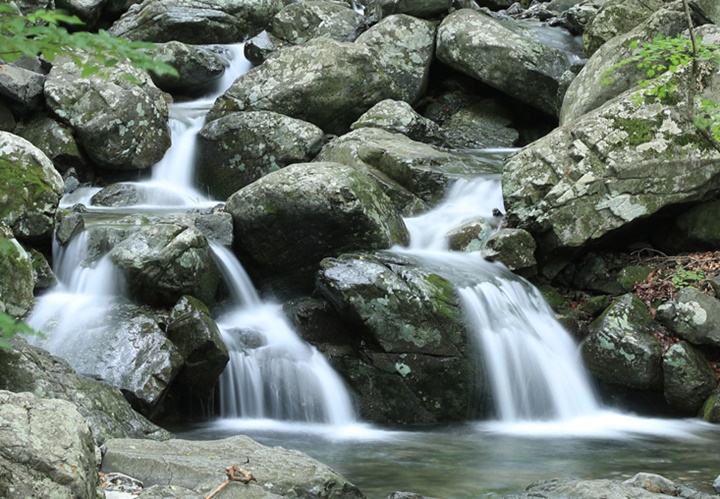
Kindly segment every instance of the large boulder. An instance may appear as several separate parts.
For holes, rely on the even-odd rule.
[[[261,445],[245,436],[236,436],[225,439],[212,441],[169,440],[161,443],[144,440],[118,439],[107,442],[102,467],[103,472],[120,472],[140,480],[146,487],[163,486],[191,490],[191,497],[205,497],[226,480],[226,468],[235,465],[243,468],[255,478],[247,483],[232,483],[221,492],[223,497],[241,499],[270,499],[284,497],[300,497],[308,499],[360,499],[364,497],[356,487],[327,466],[298,451],[276,447],[272,448]]]
[[[144,303],[155,305],[173,305],[184,295],[191,295],[208,304],[213,304],[219,280],[219,274],[208,241],[198,229],[176,224],[167,223],[148,226],[134,233],[110,250],[110,257],[117,267],[123,271],[131,296]]]
[[[579,56],[539,42],[524,28],[512,23],[500,21],[480,12],[468,9],[462,9],[451,14],[445,18],[438,29],[437,58],[442,62],[552,116],[557,116],[561,107],[564,89],[561,83],[565,74]]]
[[[536,141],[508,158],[503,173],[502,189],[510,222],[533,233],[541,252],[548,254],[560,248],[576,248],[595,241],[632,222],[638,230],[641,221],[669,206],[700,201],[714,195],[720,187],[720,154],[716,146],[698,132],[684,100],[677,97],[687,95],[686,70],[680,69],[676,75],[663,75],[651,84],[677,85],[677,90],[666,100],[644,98],[643,90],[637,89],[625,93],[594,111]],[[713,100],[720,98],[720,75],[713,71],[701,96]],[[645,230],[662,233],[663,227],[647,223]]]
[[[93,377],[121,389],[136,410],[151,418],[159,408],[166,391],[178,373],[183,363],[183,358],[161,329],[158,319],[152,312],[131,304],[111,303],[98,314],[88,305],[82,318],[54,317],[45,328],[46,338],[34,342],[55,354],[66,359],[77,372]]]
[[[95,446],[89,427],[82,416],[71,403],[61,400],[40,399],[29,393],[16,394],[0,390],[0,420],[4,421],[0,429],[0,496],[8,498],[48,497],[51,492],[53,497],[104,498],[104,493],[100,486],[95,459]]]
[[[170,145],[170,133],[167,125],[168,111],[163,94],[153,83],[148,74],[125,63],[120,63],[112,68],[104,68],[106,74],[83,77],[82,70],[70,60],[64,59],[56,62],[48,77],[45,87],[45,95],[48,107],[59,117],[73,127],[77,134],[78,140],[88,155],[98,166],[108,169],[142,169],[151,167],[161,159]]]
[[[696,415],[718,384],[717,376],[702,353],[686,342],[682,341],[671,346],[665,354],[662,365],[664,376],[664,395],[668,404],[689,414]]]
[[[83,171],[86,164],[85,156],[74,137],[72,128],[47,116],[38,115],[24,125],[17,133],[40,149],[52,161],[55,168],[63,174],[73,167]]]
[[[266,174],[284,167],[290,164],[310,161],[320,149],[324,141],[325,137],[321,129],[307,122],[270,111],[250,111],[246,112],[231,113],[206,124],[199,132],[197,148],[199,156],[203,158],[196,170],[200,187],[214,197],[220,199],[226,199],[235,192]]]
[[[77,205],[68,213],[64,214],[58,225],[56,239],[62,245],[67,245],[72,238],[83,230],[87,230],[87,255],[81,264],[85,266],[94,265],[106,254],[126,239],[134,235],[140,230],[154,226],[165,226],[169,231],[176,230],[180,233],[182,226],[193,230],[188,236],[197,237],[197,230],[209,241],[228,247],[233,241],[232,218],[225,210],[217,209],[194,211],[177,215],[132,215],[118,219],[113,223],[85,225],[82,214],[88,210],[82,205]],[[178,256],[176,250],[174,256],[171,248],[167,248],[164,256],[174,258]],[[148,261],[164,257],[162,253],[148,255]],[[118,199],[118,204],[108,204],[103,206],[128,206]],[[133,249],[137,252],[143,252],[142,244]],[[128,192],[122,199],[127,200],[134,197]],[[163,246],[162,241],[156,241],[157,246]],[[182,247],[182,238],[176,246]],[[112,193],[113,184],[107,188]],[[200,276],[196,276],[199,282],[203,281]],[[205,245],[199,242],[198,249]],[[208,277],[214,279],[212,271]],[[197,256],[203,252],[195,252]],[[174,286],[180,288],[180,284]],[[103,193],[104,189],[97,194]]]
[[[681,288],[672,301],[662,304],[657,310],[657,318],[674,333],[681,338],[695,345],[707,345],[720,346],[720,301],[692,287]]]
[[[249,257],[258,273],[266,277],[271,273],[279,283],[295,284],[302,289],[311,289],[313,274],[321,258],[347,251],[380,249],[408,241],[408,233],[400,215],[374,179],[366,170],[336,163],[298,163],[267,175],[232,195],[227,201],[226,208],[232,215],[236,234],[235,247],[240,254]]]
[[[133,410],[119,389],[92,378],[76,374],[66,361],[40,348],[28,344],[19,338],[12,341],[12,349],[0,350],[0,389],[18,393],[29,392],[41,398],[65,400],[74,404],[90,426],[95,440],[99,445],[111,438],[147,438],[161,440],[172,438],[172,434],[155,425]]]
[[[598,12],[588,24],[583,34],[583,41],[585,52],[588,57],[592,55],[606,42],[633,29],[655,12],[661,9],[665,3],[661,0],[610,0],[603,4]]]
[[[45,75],[17,66],[4,64],[0,64],[0,96],[7,98],[13,106],[18,108],[23,114],[29,111],[38,109],[43,102],[43,87],[46,79]]]
[[[681,6],[674,4],[666,8],[660,9],[639,24],[632,24],[633,29],[608,41],[593,54],[574,80],[570,83],[564,98],[560,114],[560,124],[566,124],[600,106],[629,89],[636,86],[640,80],[647,79],[646,70],[634,64],[629,64],[610,70],[617,63],[632,56],[634,51],[630,43],[644,44],[651,41],[657,36],[673,37],[687,28],[687,21]]]
[[[394,98],[412,103],[421,97],[428,83],[430,65],[433,59],[435,44],[436,24],[406,15],[394,15],[384,19],[358,37],[356,43],[365,45],[374,50],[383,72],[390,76]]]
[[[224,370],[229,360],[229,354],[218,327],[212,319],[206,306],[198,300],[189,296],[183,296],[172,309],[168,318],[166,333],[167,337],[177,348],[184,361],[183,367],[177,378],[177,383],[188,389],[196,396],[207,399],[211,396],[218,379]]]
[[[316,161],[331,161],[359,167],[367,167],[379,172],[421,199],[431,204],[435,204],[443,198],[447,189],[455,180],[490,173],[499,173],[498,166],[488,162],[478,156],[434,148],[428,145],[414,141],[402,135],[392,133],[376,128],[360,128],[341,137],[327,144],[316,157]],[[409,203],[408,197],[401,197],[402,193],[388,184],[388,195],[396,201],[401,209],[405,211],[404,203]]]
[[[26,315],[33,306],[34,294],[33,295],[34,283],[32,260],[31,256],[13,236],[9,228],[0,221],[0,313],[6,313],[15,318],[20,318]]]
[[[288,48],[237,79],[224,95],[217,99],[207,118],[211,121],[234,111],[264,110],[277,112],[315,124],[328,133],[344,133],[357,118],[376,103],[387,98],[405,100],[417,98],[426,81],[433,47],[433,29],[420,20],[388,19],[385,24],[355,43],[341,42],[327,38],[314,39],[300,46]]]
[[[581,352],[585,365],[594,376],[603,382],[626,387],[642,389],[661,389],[663,385],[662,358],[662,345],[646,329],[652,320],[644,304],[629,293],[616,300],[590,327],[590,334],[581,345]]]
[[[218,47],[190,45],[176,41],[171,41],[166,43],[157,44],[152,52],[153,57],[174,67],[178,71],[178,76],[168,74],[160,75],[150,72],[153,81],[158,88],[171,93],[194,94],[206,91],[214,85],[226,70],[226,64],[220,53],[222,49]]]
[[[273,16],[279,12],[286,3],[282,0],[228,0],[220,2],[209,0],[147,0],[132,6],[108,31],[114,36],[136,40],[159,42],[179,41],[190,44],[237,43],[243,40],[246,36],[258,33],[268,25]]]
[[[327,37],[342,41],[354,41],[364,24],[364,19],[362,15],[354,10],[346,2],[330,1],[317,1],[313,0],[289,4],[273,17],[270,32],[274,36],[285,42],[296,45],[304,43],[315,37]]]
[[[376,104],[351,125],[352,130],[363,128],[378,128],[391,133],[399,133],[414,141],[442,145],[444,140],[437,123],[420,115],[407,102],[387,99]]]
[[[424,268],[412,259],[381,253],[353,253],[323,260],[317,276],[317,290],[334,308],[360,345],[361,355],[333,356],[336,367],[359,397],[361,415],[377,422],[411,423],[466,419],[476,394],[473,376],[475,372],[473,349],[469,347],[468,331],[454,286],[444,277]]]
[[[223,96],[219,97],[207,117],[208,122],[233,112],[259,110],[273,111],[312,123],[330,133],[343,133],[350,124],[375,103],[386,98],[396,97],[390,91],[390,78],[381,74],[378,60],[373,51],[365,45],[318,38],[299,46],[288,48],[238,78]]]
[[[8,225],[17,238],[24,241],[36,241],[50,236],[53,230],[55,213],[64,190],[64,186],[61,176],[54,168],[52,163],[44,153],[25,139],[7,132],[0,132],[0,196],[0,221]]]

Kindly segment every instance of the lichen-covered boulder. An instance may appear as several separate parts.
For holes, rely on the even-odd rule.
[[[50,400],[38,398],[29,393],[17,394],[0,390],[0,420],[4,421],[0,429],[0,467],[3,471],[0,481],[0,495],[7,498],[48,497],[50,491],[54,497],[103,498],[104,493],[100,485],[95,462],[95,447],[92,435],[84,419],[71,403],[61,400]]]
[[[192,295],[207,304],[213,303],[219,280],[219,274],[207,240],[197,228],[168,223],[148,226],[132,234],[114,247],[110,252],[110,258],[125,276],[130,294],[136,299],[146,304],[159,305],[173,305],[184,295]]]
[[[237,79],[224,95],[217,99],[207,118],[211,121],[235,111],[264,110],[277,112],[315,124],[328,133],[344,133],[353,121],[378,102],[385,99],[411,100],[416,98],[425,85],[433,46],[433,32],[430,26],[419,20],[390,19],[355,43],[341,42],[327,38],[316,38],[302,45],[286,49]]]
[[[45,399],[59,399],[71,402],[88,422],[96,442],[100,444],[111,438],[147,438],[161,440],[172,438],[172,434],[155,425],[133,410],[128,402],[118,388],[89,377],[78,375],[65,360],[54,356],[45,350],[28,344],[20,338],[11,341],[12,348],[8,350],[0,350],[0,390],[6,390],[17,393],[28,392]]]
[[[690,414],[696,414],[719,384],[715,373],[702,353],[686,342],[682,341],[671,346],[665,354],[662,365],[664,377],[664,395],[668,404]]]
[[[497,261],[501,262],[511,270],[515,271],[526,269],[535,265],[536,261],[534,254],[536,247],[536,243],[530,234],[526,231],[519,229],[510,229],[504,228],[493,234],[488,238],[482,251],[482,256],[491,261]]]
[[[64,173],[73,168],[83,171],[86,164],[85,155],[80,149],[70,127],[49,117],[40,115],[28,122],[18,133],[45,153],[59,172]]]
[[[168,74],[158,75],[151,70],[150,74],[155,85],[164,91],[172,93],[193,94],[208,90],[223,74],[226,68],[226,64],[220,53],[222,49],[218,47],[191,45],[176,41],[171,41],[166,43],[158,44],[152,51],[153,57],[174,67],[179,72],[177,76]]]
[[[247,255],[261,275],[271,274],[278,283],[292,287],[294,278],[301,289],[312,288],[312,276],[321,258],[347,251],[381,249],[407,241],[408,233],[400,215],[375,179],[365,169],[334,163],[316,163],[298,163],[267,175],[238,191],[227,200],[226,208],[233,218],[236,237],[235,248],[242,255]]]
[[[399,133],[414,141],[431,144],[443,145],[445,141],[437,123],[420,115],[407,102],[387,99],[376,104],[351,125],[351,130],[356,130],[362,128],[378,128],[391,133]]]
[[[590,334],[581,345],[582,358],[589,371],[600,380],[611,384],[640,389],[661,389],[663,385],[662,358],[662,345],[646,329],[652,320],[644,304],[631,294],[626,294],[618,299],[597,319],[590,326]]]
[[[405,14],[420,18],[426,18],[436,16],[450,9],[453,4],[453,0],[378,0],[377,2],[381,8],[382,16],[388,16],[394,14]]]
[[[560,248],[576,248],[607,235],[631,222],[638,222],[669,206],[703,200],[715,194],[718,189],[717,179],[720,172],[720,154],[714,145],[699,134],[691,119],[685,101],[677,102],[677,96],[687,95],[686,74],[681,70],[674,76],[663,75],[652,84],[670,83],[678,86],[669,101],[644,100],[640,89],[628,92],[527,146],[508,158],[504,166],[502,186],[504,199],[510,223],[533,234],[541,251],[547,254]],[[720,76],[713,71],[702,96],[716,100],[720,97]],[[650,225],[645,227],[650,233],[664,231],[662,227]]]
[[[34,297],[33,293],[34,283],[32,260],[30,255],[13,236],[9,228],[0,221],[0,313],[6,313],[15,318],[21,318],[27,314],[32,307]]]
[[[259,66],[240,76],[224,94],[217,99],[207,118],[208,123],[232,112],[259,110],[273,111],[312,123],[329,133],[341,133],[364,112],[380,100],[397,97],[392,93],[390,77],[382,74],[375,52],[365,45],[322,38],[316,38],[302,45],[286,49]]]
[[[561,107],[564,90],[561,85],[563,74],[570,69],[573,62],[578,56],[541,43],[521,27],[512,23],[499,21],[485,14],[469,9],[462,9],[447,16],[438,28],[437,43],[437,58],[442,62],[552,116],[557,116]]]
[[[586,55],[591,56],[605,43],[616,36],[626,33],[634,28],[652,14],[665,6],[663,0],[610,0],[603,4],[595,16],[586,27],[582,37]]]
[[[120,472],[141,480],[146,486],[161,485],[190,489],[193,497],[205,497],[227,478],[225,472],[228,465],[238,462],[238,455],[249,462],[241,466],[254,475],[256,479],[245,484],[235,483],[223,490],[222,496],[232,499],[273,499],[281,497],[300,497],[310,499],[360,499],[364,497],[356,487],[332,469],[301,452],[277,447],[272,448],[261,445],[245,436],[236,436],[225,439],[212,441],[172,440],[165,442],[154,442],[145,440],[119,439],[108,441],[102,467],[103,472]]]
[[[385,18],[358,37],[356,43],[365,45],[374,50],[383,72],[390,77],[390,83],[393,87],[392,94],[396,100],[402,100],[412,103],[421,97],[427,85],[435,44],[436,24],[406,15],[393,15]]]
[[[687,287],[681,289],[672,301],[662,304],[657,311],[657,318],[679,337],[695,345],[707,345],[720,346],[720,301],[692,287]]]
[[[160,42],[178,41],[189,44],[238,43],[248,36],[258,33],[268,25],[273,16],[285,6],[284,0],[225,0],[221,2],[210,0],[146,0],[133,6],[107,30],[114,36],[136,40]]]
[[[184,359],[184,365],[176,381],[185,388],[189,388],[195,396],[209,398],[218,379],[224,370],[229,360],[228,351],[217,326],[210,316],[207,307],[200,301],[190,296],[183,296],[171,310],[167,325],[166,334],[169,340],[173,342]]]
[[[565,94],[560,113],[560,124],[566,124],[599,107],[623,92],[637,85],[639,81],[646,78],[646,70],[634,64],[627,64],[608,73],[612,66],[634,54],[630,44],[634,42],[641,44],[652,41],[655,36],[673,37],[687,27],[687,21],[681,5],[672,4],[666,8],[661,9],[651,15],[640,24],[632,24],[632,29],[609,40],[595,52],[577,76],[570,84]]]
[[[36,241],[50,236],[53,230],[55,213],[64,190],[64,186],[61,176],[54,168],[52,163],[43,152],[25,139],[7,132],[0,132],[0,222],[4,222],[18,239],[25,241]]]
[[[168,340],[154,315],[146,309],[130,304],[110,304],[108,313],[91,315],[82,321],[76,321],[79,325],[75,328],[65,320],[58,326],[60,330],[54,330],[55,321],[49,322],[45,330],[46,338],[35,342],[48,349],[54,354],[67,359],[77,372],[94,377],[122,390],[135,409],[150,418],[158,408],[166,391],[180,370],[183,360],[176,347]]]
[[[416,196],[433,205],[442,199],[448,187],[457,179],[488,173],[499,173],[498,166],[476,156],[438,149],[428,145],[411,140],[407,137],[375,128],[360,128],[341,137],[327,144],[316,157],[316,161],[331,161],[359,167],[366,167],[379,171]],[[399,197],[403,193],[396,190],[388,192],[404,212],[405,208],[401,203],[408,202],[407,198]]]
[[[327,37],[341,41],[354,41],[364,24],[364,19],[362,15],[351,8],[348,3],[336,1],[317,1],[313,0],[288,4],[273,17],[270,32],[274,36],[290,44],[298,45],[306,42],[315,37]]]
[[[408,258],[384,253],[351,253],[335,258],[324,259],[317,275],[317,290],[333,307],[364,347],[358,357],[347,356],[333,361],[359,397],[361,414],[376,421],[409,423],[460,420],[467,417],[470,405],[474,397],[472,375],[475,371],[472,350],[468,345],[468,332],[455,288],[447,279]]]
[[[197,147],[198,153],[203,159],[197,167],[196,172],[201,189],[217,199],[226,199],[235,192],[266,174],[284,167],[290,164],[310,161],[319,151],[325,139],[323,131],[310,123],[270,111],[248,111],[228,114],[205,125],[199,132]]]
[[[112,68],[105,69],[108,73],[104,77],[96,75],[86,78],[82,77],[82,70],[68,58],[56,62],[45,83],[45,95],[48,106],[56,115],[74,128],[79,142],[88,155],[98,166],[108,169],[140,169],[149,168],[160,160],[170,145],[170,133],[167,125],[168,111],[163,94],[152,82],[148,74],[125,63],[120,63]]]

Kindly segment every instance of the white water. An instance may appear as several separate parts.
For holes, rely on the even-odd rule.
[[[245,271],[231,252],[221,246],[210,243],[230,296],[217,320],[231,355],[230,361],[220,380],[221,416],[231,418],[257,418],[333,424],[338,425],[352,423],[355,419],[353,404],[341,380],[322,355],[299,338],[284,315],[280,305],[262,302]],[[85,230],[64,248],[56,246],[54,258],[54,270],[61,284],[39,299],[28,321],[33,328],[47,332],[49,336],[41,344],[52,352],[65,358],[80,371],[87,372],[82,353],[91,345],[100,350],[97,322],[106,315],[111,305],[126,299],[122,277],[107,255],[91,265],[87,265],[88,234]],[[196,137],[213,102],[239,76],[251,67],[244,58],[241,45],[226,48],[231,63],[213,95],[192,102],[170,105],[170,122],[172,145],[161,162],[155,165],[150,181],[130,183],[138,192],[139,205],[117,209],[91,206],[91,198],[99,189],[82,189],[62,201],[63,207],[82,202],[92,210],[120,216],[137,211],[184,211],[191,208],[210,207],[219,203],[205,197],[193,187]]]
[[[578,354],[576,344],[558,322],[539,292],[527,282],[509,272],[502,265],[486,262],[479,253],[461,253],[448,251],[446,233],[466,222],[482,218],[491,223],[498,222],[492,214],[494,208],[503,209],[498,177],[488,177],[459,181],[449,190],[446,201],[430,212],[405,221],[412,235],[408,249],[394,249],[414,256],[456,284],[466,316],[477,340],[478,353],[490,380],[497,418],[504,422],[537,421],[565,421],[595,413],[600,409]]]

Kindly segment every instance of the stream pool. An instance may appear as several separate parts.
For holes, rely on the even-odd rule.
[[[393,491],[411,491],[430,497],[453,499],[496,497],[521,491],[535,480],[554,478],[606,478],[623,480],[641,472],[657,473],[678,482],[712,494],[712,482],[720,473],[720,428],[694,420],[665,420],[640,418],[607,412],[584,419],[563,423],[506,424],[502,423],[469,423],[447,426],[386,429],[360,424],[341,427],[287,423],[263,420],[219,420],[196,425],[178,432],[182,439],[215,439],[243,433],[266,445],[298,449],[332,467],[358,486],[369,499],[383,499]]]

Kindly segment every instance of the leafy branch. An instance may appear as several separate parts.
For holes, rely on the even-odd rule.
[[[630,43],[630,48],[634,51],[633,55],[611,66],[604,71],[601,84],[610,84],[614,80],[613,75],[618,69],[631,64],[644,71],[645,77],[637,82],[643,91],[641,99],[667,99],[678,90],[677,79],[668,78],[658,83],[657,78],[666,73],[676,74],[684,68],[691,67],[695,88],[691,88],[689,99],[697,113],[694,119],[695,125],[702,131],[708,130],[715,141],[720,142],[720,103],[703,98],[699,95],[697,78],[698,66],[704,62],[720,64],[720,47],[703,42],[701,38],[696,39],[692,30],[690,37],[679,35],[672,37],[657,36],[650,42],[640,44],[636,39]]]
[[[123,61],[128,61],[136,68],[147,71],[151,70],[158,75],[178,75],[177,70],[167,63],[154,59],[149,51],[156,46],[152,43],[127,40],[115,37],[102,30],[95,33],[82,31],[68,32],[66,26],[81,26],[85,23],[76,16],[66,14],[61,11],[38,10],[30,14],[24,15],[18,13],[9,4],[0,4],[0,58],[7,62],[11,62],[23,57],[34,57],[40,55],[46,60],[51,62],[60,56],[68,56],[81,69],[83,78],[101,73]]]

